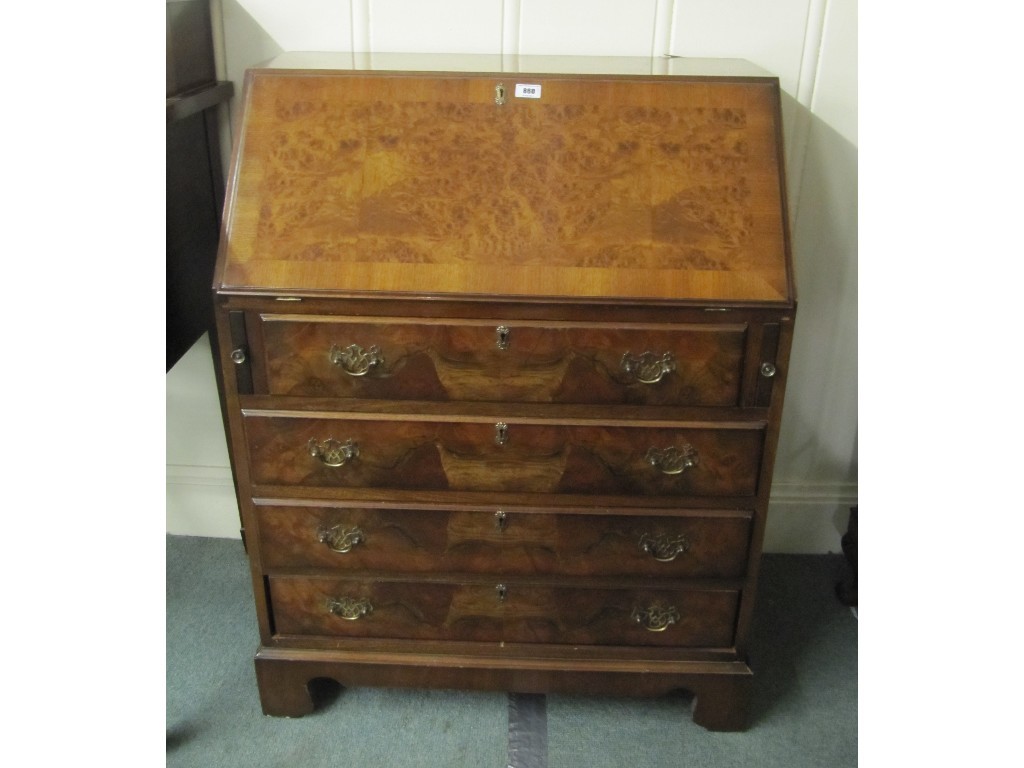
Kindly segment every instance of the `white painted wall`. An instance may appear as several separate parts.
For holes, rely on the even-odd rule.
[[[435,0],[212,0],[221,77],[234,81],[240,94],[244,70],[284,51],[423,52],[723,57],[744,58],[779,76],[784,94],[783,117],[799,306],[789,384],[765,546],[769,552],[836,552],[857,490],[857,0]],[[169,533],[237,537],[239,528],[208,345],[204,339],[167,376],[167,529]]]

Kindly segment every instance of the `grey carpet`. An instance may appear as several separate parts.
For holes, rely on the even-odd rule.
[[[834,598],[834,585],[844,571],[841,556],[765,556],[749,660],[755,674],[752,726],[742,734],[709,733],[691,722],[686,694],[652,700],[550,696],[531,700],[494,693],[357,688],[323,692],[324,705],[307,718],[268,718],[261,715],[252,662],[257,636],[246,558],[238,540],[167,536],[167,765],[171,768],[260,768],[267,766],[376,768],[437,767],[500,768],[518,760],[523,768],[599,768],[680,766],[837,767],[857,765],[857,619]]]

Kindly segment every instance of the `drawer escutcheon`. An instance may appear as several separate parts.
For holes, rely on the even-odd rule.
[[[505,445],[509,439],[509,429],[507,424],[503,422],[499,422],[495,424],[495,443],[500,446]]]

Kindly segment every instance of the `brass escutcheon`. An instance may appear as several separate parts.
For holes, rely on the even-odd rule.
[[[503,325],[496,328],[496,344],[499,349],[504,350],[508,350],[510,343],[510,334],[511,332],[509,327]]]
[[[505,103],[506,95],[505,88],[503,83],[498,83],[495,87],[495,94],[494,101],[496,105],[502,105]]]
[[[503,422],[495,423],[495,443],[498,445],[505,445],[508,441],[509,437],[507,424]]]

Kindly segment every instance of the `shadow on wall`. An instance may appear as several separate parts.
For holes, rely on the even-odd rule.
[[[245,70],[279,55],[284,51],[274,38],[235,0],[221,0],[224,35],[224,56],[227,78],[234,82],[237,96],[242,95]],[[231,105],[232,125],[236,124],[236,119],[241,102],[241,98],[234,98]]]
[[[802,163],[789,162],[789,167],[801,169],[800,179],[790,179],[790,188],[796,190],[797,200],[791,201],[793,258],[797,285],[798,307],[788,385],[775,473],[776,482],[792,487],[804,486],[810,494],[824,497],[841,489],[856,488],[858,417],[857,408],[858,148],[804,107],[796,106],[795,113],[806,122],[806,152]],[[837,500],[843,507],[836,511],[836,542],[845,529],[848,499]]]

